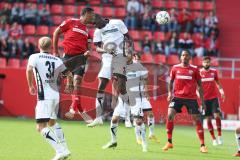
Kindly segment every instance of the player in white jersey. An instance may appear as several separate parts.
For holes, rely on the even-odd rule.
[[[118,19],[110,20],[102,18],[100,15],[96,14],[95,17],[95,25],[97,29],[95,31],[95,43],[98,43],[97,51],[99,52],[111,54],[113,55],[112,62],[113,84],[114,91],[114,95],[112,99],[112,107],[116,107],[114,110],[113,116],[111,122],[110,130],[111,136],[111,142],[101,148],[105,149],[117,146],[117,137],[116,139],[118,123],[120,116],[125,117],[125,113],[122,115],[120,111],[128,107],[129,100],[126,89],[126,78],[125,71],[127,60],[127,56],[125,42],[127,41],[132,44],[132,42],[128,34],[128,30],[123,21]]]
[[[134,54],[133,57],[133,67],[134,65],[138,66],[138,69],[140,70],[135,69],[137,74],[136,75],[136,81],[138,81],[137,84],[141,84],[141,88],[140,86],[135,89],[138,89],[135,94],[137,94],[138,99],[137,97],[136,104],[138,106],[142,106],[143,113],[147,115],[147,124],[149,128],[149,133],[148,137],[150,140],[154,140],[155,142],[159,143],[159,139],[155,136],[154,131],[155,124],[154,115],[152,111],[152,107],[149,101],[149,95],[147,91],[148,75],[148,70],[141,64],[140,59],[140,55],[138,54]],[[142,143],[140,137],[139,131],[135,126],[135,130],[137,141],[137,143],[140,144]],[[131,91],[130,91],[129,94],[133,92]],[[128,86],[127,88],[129,88]]]
[[[36,82],[37,90],[37,95],[38,99],[37,104],[35,110],[35,116],[37,124],[37,129],[52,147],[56,152],[56,156],[52,159],[57,160],[64,159],[70,156],[70,152],[67,146],[63,131],[60,125],[56,122],[59,106],[59,91],[57,82],[59,77],[61,73],[66,71],[66,68],[61,59],[50,54],[51,49],[52,45],[51,39],[47,37],[43,37],[39,39],[38,46],[40,50],[40,53],[32,54],[29,58],[26,72],[26,76],[28,83],[30,95],[35,95],[36,91],[33,82],[33,74]]]

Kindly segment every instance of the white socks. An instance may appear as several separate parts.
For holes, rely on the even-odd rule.
[[[135,132],[136,138],[138,141],[141,137],[141,126],[137,125],[135,127]]]
[[[141,128],[141,132],[142,144],[145,145],[147,144],[146,137],[146,130],[145,125],[143,122],[141,126],[138,126]]]
[[[97,93],[95,105],[96,105],[96,118],[101,118],[103,113],[103,107],[104,97],[104,93]]]
[[[56,152],[57,153],[62,153],[64,151],[64,147],[60,144],[58,139],[56,135],[53,130],[49,129],[51,128],[45,127],[47,128],[43,128],[41,131],[42,136],[43,136],[52,147]]]
[[[118,124],[115,124],[111,122],[110,130],[111,136],[111,142],[113,143],[117,142],[117,136],[116,138],[117,134],[117,130]]]
[[[154,117],[149,117],[148,115],[148,122],[149,132],[149,136],[155,135],[154,134],[154,126],[155,120],[154,122]]]
[[[55,125],[51,127],[54,131],[55,135],[56,135],[60,142],[63,146],[65,148],[68,150],[68,148],[64,135],[63,131],[61,127],[57,122]]]

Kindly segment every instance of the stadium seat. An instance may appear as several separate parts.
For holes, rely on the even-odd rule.
[[[41,36],[46,35],[50,34],[49,33],[49,27],[47,26],[40,25],[42,26],[37,26],[37,31],[36,29],[37,33],[36,34]]]
[[[65,16],[66,15],[73,16],[75,15],[75,11],[76,9],[74,5],[64,5],[63,9],[64,11]]]
[[[52,5],[50,11],[51,9],[51,14],[62,14],[63,6],[59,4],[54,4]]]
[[[193,10],[202,10],[202,6],[203,8],[202,3],[201,1],[191,1],[190,4],[190,9]]]
[[[154,32],[153,38],[155,39],[153,40],[159,40],[164,41],[165,40],[165,36],[164,32],[156,31],[158,32]]]
[[[36,31],[35,28],[35,26],[33,25],[25,25],[24,28],[24,34],[29,35],[34,35]]]
[[[27,67],[28,59],[23,59],[22,61],[21,59],[20,67],[25,68]]]
[[[178,56],[176,55],[169,55],[167,58],[167,64],[170,65],[174,65],[179,63],[180,61]]]
[[[46,7],[46,8],[49,12],[50,8],[49,4],[44,4],[46,5],[42,4],[38,4],[37,8],[39,9],[37,10],[42,10],[45,5]]]
[[[20,66],[20,60],[16,58],[12,58],[10,59],[9,59],[8,63],[8,67],[15,68],[19,68]]]
[[[126,17],[126,9],[124,8],[115,8],[115,15],[117,18],[121,18],[122,19]]]
[[[220,66],[219,65],[219,63],[218,58],[214,57],[210,57],[211,59],[211,66],[216,67]]]
[[[36,3],[37,3],[37,0],[27,0],[27,2]]]
[[[101,0],[91,0],[87,2],[91,5],[100,5],[101,4]]]
[[[52,21],[54,25],[60,25],[62,22],[63,21],[62,16],[61,16],[56,15],[52,16]]]
[[[82,10],[85,6],[84,5],[81,5],[77,6],[77,15],[81,15],[80,14]]]
[[[147,34],[149,38],[151,41],[153,39],[152,32],[148,31],[142,31],[141,33],[141,37],[143,37],[144,38]]]
[[[126,0],[115,0],[114,2],[114,6],[122,6],[122,7],[126,6]]]
[[[132,40],[140,40],[140,36],[139,31],[135,30],[129,30],[129,32],[130,36],[134,39]]]
[[[193,65],[200,66],[202,66],[202,57],[194,57],[193,60]]]
[[[212,2],[204,2],[203,9],[206,10],[214,10],[214,3]]]
[[[102,13],[103,17],[112,17],[113,15],[113,11],[112,7],[103,7],[103,9]]]
[[[152,6],[155,8],[164,8],[164,2],[161,0],[152,0]]]
[[[0,58],[0,68],[5,68],[7,65],[7,60],[4,58]]]
[[[75,0],[64,0],[64,3],[67,4],[75,4]]]
[[[177,5],[175,0],[169,0],[165,2],[165,7],[168,9],[177,8]]]
[[[141,57],[141,62],[144,63],[153,63],[154,61],[153,56],[150,52],[149,54],[142,54]]]
[[[135,51],[139,52],[143,51],[142,50],[140,43],[138,41],[134,41],[134,47]]]
[[[185,0],[180,0],[182,1],[178,1],[178,8],[181,9],[188,9],[189,7],[189,2]]]
[[[192,19],[194,19],[200,16],[201,12],[199,11],[193,11],[195,12],[191,12],[192,16]]]
[[[166,56],[161,54],[156,55],[154,57],[155,63],[159,64],[164,63],[166,63]]]
[[[102,8],[99,6],[95,6],[91,7],[93,8],[95,13],[102,14]]]

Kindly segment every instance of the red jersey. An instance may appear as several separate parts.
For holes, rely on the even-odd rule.
[[[88,48],[87,47],[89,35],[88,32],[87,27],[85,24],[81,23],[79,19],[72,19],[74,18],[64,21],[60,26],[60,30],[61,28],[62,33],[64,33],[64,38],[63,43],[64,53],[68,55],[75,55],[82,54],[87,51]]]
[[[215,81],[218,81],[218,74],[216,70],[216,69],[209,68],[211,69],[207,70],[206,70],[202,68],[201,70],[200,68],[200,72],[201,78],[204,94],[204,100],[206,100],[213,99],[218,97],[218,89]]]
[[[190,65],[187,67],[183,67],[182,64],[177,64],[179,65],[174,65],[171,71],[170,76],[171,80],[175,81],[174,82],[174,87],[173,85],[174,91],[174,97],[188,99],[197,99],[196,91],[197,87],[197,81],[200,80],[201,80],[200,74],[198,69],[196,66]]]

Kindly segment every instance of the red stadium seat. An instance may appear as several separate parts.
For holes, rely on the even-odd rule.
[[[130,36],[134,39],[132,40],[140,40],[140,35],[138,30],[129,30],[129,32]]]
[[[20,66],[20,60],[16,58],[12,58],[10,59],[9,59],[8,63],[8,67],[17,68],[21,67]]]
[[[210,57],[211,59],[211,66],[216,67],[220,66],[219,65],[219,63],[218,58],[214,57]]]
[[[193,60],[193,65],[200,66],[202,66],[202,57],[194,57]]]
[[[214,3],[212,2],[204,2],[203,9],[206,10],[214,10]]]
[[[91,5],[100,5],[101,4],[101,0],[91,0],[87,2]]]
[[[185,0],[180,0],[182,1],[178,1],[178,8],[181,9],[188,9],[189,7],[189,2]]]
[[[37,33],[35,34],[43,36],[44,35],[48,35],[49,33],[49,27],[47,26],[37,26]]]
[[[126,9],[124,8],[115,8],[115,16],[119,18],[123,18],[126,17]]]
[[[80,14],[82,10],[85,6],[81,5],[80,4],[77,8],[77,15],[81,15]]]
[[[134,49],[138,52],[142,51],[142,49],[140,43],[138,41],[134,41]]]
[[[60,25],[63,21],[62,16],[55,15],[53,16],[52,17],[52,21],[54,25]]]
[[[148,31],[142,31],[141,33],[141,37],[145,37],[147,34],[149,38],[151,41],[153,39],[152,32]]]
[[[99,6],[95,6],[91,7],[93,8],[95,13],[102,14],[102,8]]]
[[[26,68],[27,67],[28,59],[23,59],[22,61],[21,59],[20,67]]]
[[[51,14],[62,14],[63,8],[63,6],[58,4],[54,4],[52,5],[50,11],[51,9]]]
[[[75,0],[64,0],[64,3],[67,4],[75,4]]]
[[[35,26],[33,25],[25,25],[24,28],[24,34],[29,35],[34,35],[36,31],[35,30]]]
[[[177,5],[175,0],[169,0],[165,2],[165,7],[168,9],[177,8]]]
[[[179,63],[180,61],[178,56],[176,55],[169,55],[167,58],[167,64],[170,65],[174,65]]]
[[[49,4],[38,4],[37,8],[39,9],[37,10],[42,10],[44,6],[45,6],[48,11],[50,10],[50,8]]]
[[[161,54],[156,55],[154,57],[155,63],[159,64],[164,63],[166,63],[166,56]]]
[[[0,68],[5,68],[7,65],[7,60],[4,58],[0,58]]]
[[[190,4],[190,9],[193,10],[202,10],[202,6],[203,8],[202,3],[203,2],[197,1],[191,1]]]
[[[164,8],[164,2],[161,0],[152,0],[152,6],[155,8]]]
[[[153,34],[154,38],[154,40],[159,40],[164,41],[165,40],[165,36],[164,32],[161,32],[157,31],[159,32],[154,32],[154,36]]]
[[[64,5],[63,9],[64,11],[65,16],[66,15],[73,16],[75,15],[75,11],[76,9],[74,5]]]
[[[113,11],[112,7],[103,7],[103,12],[102,10],[103,17],[112,17],[113,15]]]
[[[154,61],[153,56],[150,52],[149,54],[142,54],[141,57],[141,62],[144,63],[153,63]]]
[[[197,11],[193,12],[191,12],[192,14],[192,19],[194,19],[200,16],[201,12]]]
[[[115,0],[114,2],[114,6],[122,6],[122,7],[126,6],[126,0]]]

